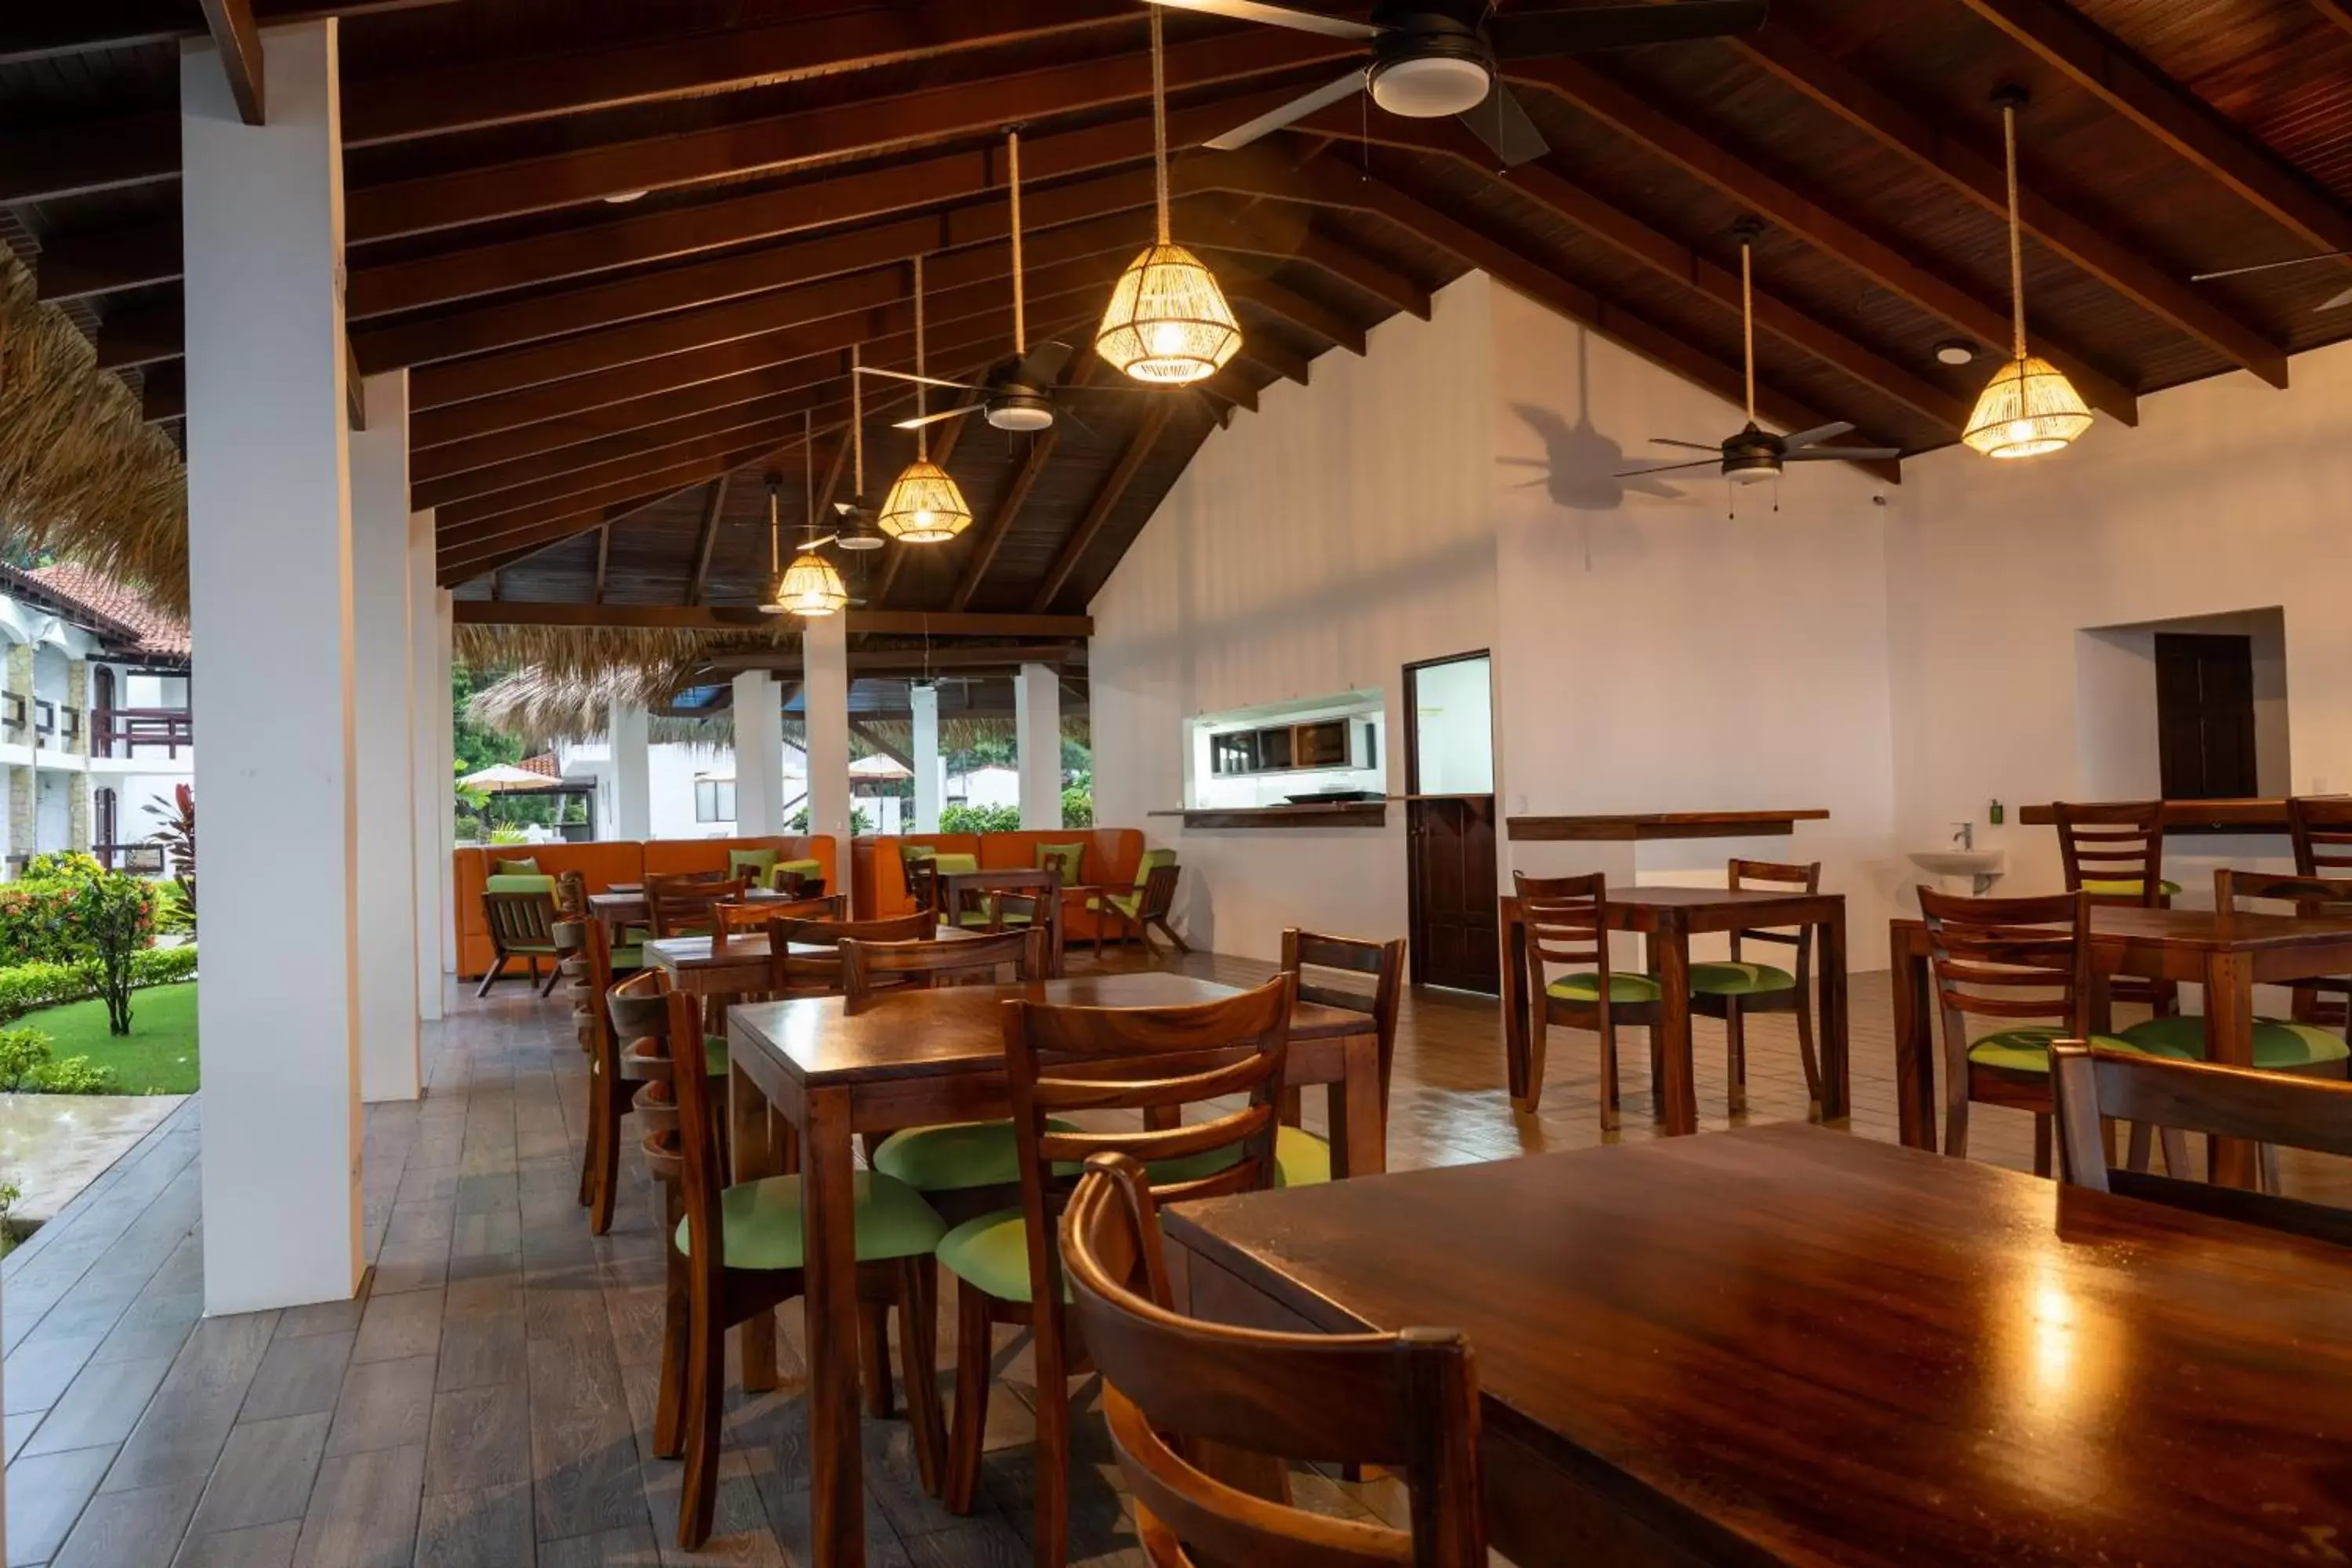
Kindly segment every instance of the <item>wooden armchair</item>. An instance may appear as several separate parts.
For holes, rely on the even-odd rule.
[[[550,994],[560,975],[554,931],[559,916],[555,897],[555,879],[551,877],[508,877],[489,879],[491,883],[537,883],[535,887],[489,887],[483,894],[485,923],[496,957],[478,985],[477,997],[486,996],[512,958],[525,961],[529,979],[541,996]],[[544,961],[549,972],[543,987],[540,983],[540,966]]]
[[[1155,953],[1149,932],[1151,928],[1159,929],[1181,954],[1192,951],[1170,922],[1181,869],[1174,850],[1160,849],[1144,852],[1133,889],[1124,891],[1101,887],[1087,891],[1083,907],[1096,915],[1095,952],[1097,961],[1102,957],[1104,935],[1108,928],[1122,942],[1131,934],[1150,955]]]
[[[2309,796],[2289,798],[2286,806],[2297,874],[2306,877],[2352,877],[2352,796]],[[2301,1022],[2343,1026],[2352,1016],[2352,978],[2330,978],[2298,983],[2294,989],[2294,1017]]]
[[[1385,1127],[1407,943],[1402,937],[1381,942],[1321,934],[1291,928],[1283,932],[1280,970],[1295,978],[1297,1000],[1370,1016],[1378,1039],[1381,1106]],[[1328,1180],[1329,1156],[1326,1142],[1300,1131],[1300,1096],[1295,1088],[1283,1092],[1281,1106],[1285,1142],[1290,1146],[1285,1163],[1286,1177],[1307,1173],[1312,1157],[1319,1155],[1321,1179]],[[1329,984],[1310,976],[1319,971],[1371,976],[1371,989]]]

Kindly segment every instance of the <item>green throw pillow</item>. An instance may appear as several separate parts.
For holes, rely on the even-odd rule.
[[[1038,845],[1036,848],[1036,865],[1038,868],[1057,870],[1065,886],[1076,886],[1083,881],[1081,875],[1087,845],[1080,842],[1067,845]]]
[[[552,896],[556,890],[557,879],[551,876],[528,873],[501,873],[486,879],[486,890],[491,892],[542,892]]]
[[[980,868],[976,856],[971,854],[940,854],[930,857],[936,871],[942,876],[955,874],[977,872]]]
[[[759,849],[737,849],[730,851],[728,870],[730,880],[750,872],[755,880],[765,881],[779,859],[779,852],[772,848]]]
[[[495,862],[493,874],[499,876],[534,876],[542,874],[536,858],[520,858],[516,859],[502,859]]]

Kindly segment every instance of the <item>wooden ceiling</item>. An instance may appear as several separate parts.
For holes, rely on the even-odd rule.
[[[163,421],[182,413],[176,42],[216,24],[246,59],[248,24],[341,14],[351,347],[362,371],[412,370],[415,503],[437,509],[442,577],[467,596],[646,611],[755,604],[768,564],[766,471],[779,471],[782,521],[855,489],[845,447],[849,360],[912,368],[911,256],[927,253],[932,371],[974,374],[1012,349],[1003,132],[1022,130],[1030,333],[1085,344],[1112,279],[1150,230],[1148,24],[1134,0],[906,0],[887,5],[736,0],[21,0],[0,17],[0,228]],[[1174,12],[1168,18],[1177,235],[1207,255],[1238,302],[1247,347],[1202,395],[1102,398],[1047,436],[1009,437],[970,417],[938,437],[979,520],[953,544],[889,548],[852,563],[854,590],[874,607],[1034,615],[1080,611],[1208,433],[1329,351],[1362,353],[1365,331],[1475,266],[1727,396],[1739,387],[1736,218],[1764,219],[1757,262],[1762,413],[1785,427],[1839,418],[1910,454],[1950,443],[1990,364],[1941,365],[1938,343],[2005,344],[2008,285],[1996,88],[2020,83],[2028,292],[2035,340],[2104,415],[2131,422],[2141,394],[2238,368],[2284,385],[2290,354],[2352,335],[2352,308],[2319,312],[2352,265],[2331,262],[2195,285],[2190,273],[2352,246],[2352,5],[2337,0],[1782,0],[1756,36],[1534,65],[1513,77],[1553,153],[1507,174],[1453,123],[1402,121],[1350,102],[1239,153],[1196,144],[1335,74],[1336,40]],[[897,392],[867,423],[866,494],[876,495],[911,453]]]

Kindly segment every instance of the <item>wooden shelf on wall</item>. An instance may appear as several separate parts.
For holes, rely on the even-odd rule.
[[[1250,829],[1332,827],[1382,827],[1386,821],[1386,802],[1379,800],[1317,805],[1291,805],[1250,808],[1219,808],[1150,812],[1146,816],[1181,817],[1188,829]]]
[[[1507,838],[1517,841],[1628,842],[1790,835],[1796,821],[1826,820],[1831,814],[1824,807],[1790,810],[1521,816],[1507,818]]]
[[[2166,801],[2163,824],[2168,831],[2192,832],[2284,834],[2289,831],[2284,798],[2237,798],[2194,801]],[[2016,821],[2026,826],[2054,826],[2054,806],[2049,803],[2020,806]]]

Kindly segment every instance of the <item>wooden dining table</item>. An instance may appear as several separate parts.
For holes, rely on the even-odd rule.
[[[854,1236],[852,1137],[920,1125],[1009,1116],[1001,1004],[1014,997],[1066,1005],[1128,1007],[1194,1005],[1233,996],[1237,988],[1164,971],[1003,985],[966,985],[883,993],[855,1004],[838,995],[744,1004],[728,1010],[731,1093],[751,1092],[796,1131],[803,1186],[814,1554],[825,1568],[853,1568],[866,1561]],[[1361,1176],[1385,1168],[1378,1040],[1368,1014],[1302,1003],[1293,1011],[1285,1083],[1327,1087],[1334,1176]],[[767,1172],[745,1172],[739,1152],[738,1180]]]
[[[2092,1029],[2105,1034],[2113,1028],[2105,980],[2122,975],[2201,984],[2209,1060],[2227,1065],[2252,1065],[2253,986],[2352,973],[2352,919],[2093,904],[2089,912],[2094,985]],[[1916,918],[1896,918],[1890,926],[1899,1137],[1905,1144],[1932,1152],[1938,1146],[1936,1017],[1928,964],[1930,948],[1925,923]],[[2216,1179],[2239,1187],[2254,1184],[2255,1148],[2241,1140],[2214,1139],[2210,1157]]]
[[[644,927],[650,919],[643,884],[616,884],[604,891],[589,894],[586,901],[589,914],[604,922],[616,944],[623,931],[632,926]],[[740,901],[753,903],[787,903],[799,897],[755,886],[744,889],[737,896]]]
[[[1698,1131],[1689,1001],[1690,938],[1738,930],[1816,927],[1820,933],[1813,960],[1818,978],[1822,1120],[1835,1121],[1850,1114],[1849,1020],[1844,899],[1840,894],[1658,886],[1608,889],[1605,917],[1611,929],[1643,935],[1649,973],[1659,981],[1662,994],[1658,1025],[1660,1114],[1668,1135],[1687,1135]],[[1509,1090],[1515,1110],[1533,1112],[1542,1091],[1530,1065],[1531,986],[1520,898],[1507,895],[1499,900],[1503,1028]]]
[[[2200,1564],[2339,1562],[2352,1533],[2352,1250],[1927,1153],[1799,1122],[1177,1205],[1163,1215],[1192,1314],[1256,1328],[1332,1332],[1451,1327],[1467,1335],[1482,1392],[1481,1449],[1491,1544],[1521,1568],[1595,1564]]]

